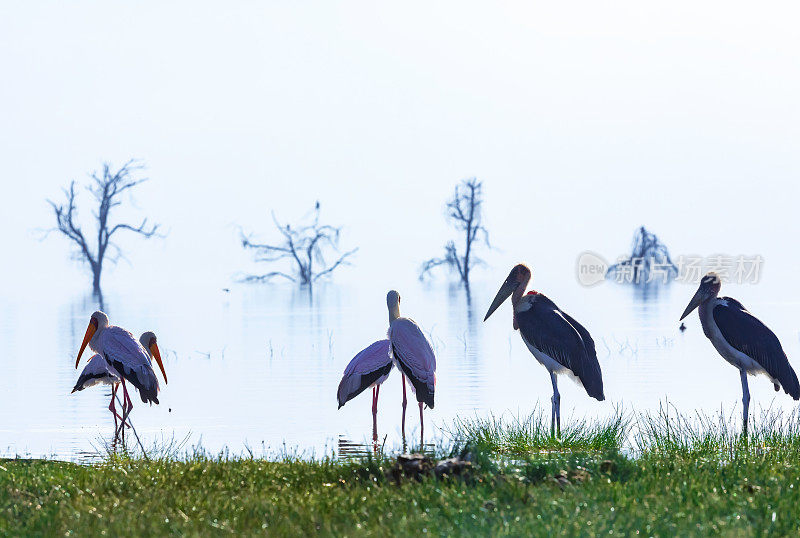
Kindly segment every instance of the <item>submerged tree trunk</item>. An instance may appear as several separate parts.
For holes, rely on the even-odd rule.
[[[488,233],[482,222],[482,184],[475,178],[471,178],[456,186],[453,198],[447,202],[446,207],[449,217],[457,229],[464,233],[464,246],[463,255],[460,254],[454,241],[449,241],[445,246],[445,255],[441,258],[432,258],[422,263],[419,276],[421,280],[434,268],[443,265],[458,273],[461,283],[468,288],[471,269],[483,261],[473,255],[474,242],[482,232],[487,247],[490,247],[488,239]]]
[[[97,222],[97,244],[93,249],[76,218],[77,214],[75,181],[71,182],[69,188],[64,190],[66,202],[60,205],[48,200],[56,217],[56,230],[64,235],[76,245],[79,257],[90,266],[92,273],[92,293],[98,298],[102,297],[100,284],[103,263],[107,256],[114,263],[123,253],[111,239],[117,232],[125,230],[149,238],[157,234],[158,225],[148,226],[146,217],[138,226],[125,223],[112,224],[110,217],[113,208],[122,204],[119,197],[147,179],[133,179],[132,173],[142,168],[133,161],[129,161],[116,172],[112,172],[110,165],[104,163],[102,174],[92,173],[88,189],[97,203],[97,209],[93,214]]]
[[[92,264],[93,278],[93,292],[95,296],[101,296],[101,289],[100,285],[101,273],[102,271],[100,266],[96,264]]]

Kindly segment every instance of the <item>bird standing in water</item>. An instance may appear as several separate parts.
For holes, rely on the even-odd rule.
[[[432,347],[420,328],[414,321],[408,318],[401,317],[399,308],[400,296],[396,290],[390,290],[387,295],[387,303],[390,325],[388,333],[391,349],[392,359],[402,374],[403,395],[401,428],[403,439],[405,444],[405,418],[407,402],[405,382],[407,377],[418,401],[420,420],[420,450],[424,445],[424,429],[423,408],[424,404],[433,409],[434,403],[436,360]]]
[[[560,396],[557,385],[557,374],[568,374],[584,388],[588,395],[600,401],[604,400],[602,373],[597,359],[594,342],[586,329],[571,317],[560,309],[546,296],[536,291],[524,292],[531,277],[531,270],[523,264],[518,264],[511,271],[498,292],[487,312],[484,321],[510,296],[513,308],[513,329],[519,331],[524,342],[534,356],[550,373],[553,390],[551,413],[551,433],[560,435]]]
[[[120,327],[110,325],[107,315],[99,310],[92,314],[83,339],[76,362],[76,370],[82,354],[87,346],[105,359],[109,367],[120,376],[124,395],[123,424],[133,406],[126,387],[126,380],[136,387],[143,402],[148,403],[160,403],[157,396],[160,388],[149,357],[154,357],[164,377],[165,383],[167,379],[155,337],[152,333],[144,333],[141,339],[144,343],[137,342],[130,332]]]
[[[348,364],[338,387],[337,396],[339,408],[368,388],[372,387],[373,443],[377,451],[377,405],[380,386],[388,377],[393,367],[393,363],[390,353],[390,343],[388,339],[375,342],[357,354]]]
[[[782,389],[795,400],[800,399],[800,384],[776,335],[734,298],[717,296],[722,286],[717,274],[710,272],[702,278],[698,289],[681,316],[680,320],[686,318],[694,309],[699,308],[699,316],[704,334],[723,358],[739,370],[743,395],[743,434],[747,435],[750,396],[747,375],[765,375],[772,381],[775,391]]]

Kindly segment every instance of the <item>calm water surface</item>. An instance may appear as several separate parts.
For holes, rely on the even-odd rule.
[[[152,329],[158,336],[170,383],[162,389],[160,406],[146,406],[134,395],[133,421],[145,446],[183,440],[186,451],[196,446],[215,452],[226,449],[234,453],[272,454],[286,448],[308,455],[335,452],[339,438],[365,443],[371,436],[370,394],[366,392],[337,411],[335,393],[343,368],[356,352],[385,335],[388,322],[384,290],[326,284],[315,289],[313,295],[287,285],[237,285],[230,290],[187,288],[104,298],[111,321],[137,333]],[[679,333],[677,318],[695,289],[677,284],[645,297],[632,289],[608,283],[589,289],[568,281],[555,291],[539,288],[585,325],[595,337],[608,400],[596,403],[568,379],[561,379],[562,419],[608,417],[617,408],[638,412],[658,409],[667,399],[681,411],[734,412],[741,397],[738,373],[717,355],[702,334],[696,314],[687,321],[688,331]],[[107,412],[109,389],[96,387],[70,395],[78,374],[73,363],[90,314],[97,306],[91,297],[74,296],[54,305],[52,297],[5,296],[0,327],[5,356],[0,413],[0,456],[54,457],[75,460],[98,453],[113,435],[111,415]],[[401,290],[403,313],[419,322],[433,343],[438,362],[436,408],[426,412],[426,441],[438,441],[456,416],[527,415],[540,405],[548,410],[551,387],[547,372],[534,360],[511,325],[511,306],[505,304],[487,323],[481,321],[495,290],[495,284],[475,284],[469,297],[461,288],[438,282]],[[755,304],[744,302],[776,331],[794,365],[798,367],[797,303],[763,302]],[[400,445],[400,377],[395,370],[382,388],[378,416],[379,435],[389,447]],[[753,407],[794,408],[794,402],[782,393],[777,395],[764,377],[751,381]],[[419,434],[416,408],[409,406],[408,425],[410,441]],[[780,297],[763,286],[751,297]]]

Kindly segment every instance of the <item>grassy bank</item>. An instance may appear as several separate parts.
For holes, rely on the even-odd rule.
[[[223,534],[232,533],[287,535],[331,534],[340,535],[547,535],[555,532],[576,535],[754,535],[758,534],[795,535],[800,527],[800,431],[796,417],[765,417],[745,442],[721,420],[690,420],[662,415],[613,420],[603,424],[576,424],[565,429],[561,440],[551,438],[541,416],[523,420],[475,419],[453,425],[450,451],[471,455],[472,468],[466,477],[399,479],[391,472],[393,457],[363,461],[279,459],[234,459],[196,455],[179,462],[172,458],[145,460],[111,456],[101,464],[86,466],[49,461],[7,460],[0,462],[0,532],[6,535],[57,534]]]

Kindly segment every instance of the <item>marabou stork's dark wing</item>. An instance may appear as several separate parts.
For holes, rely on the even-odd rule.
[[[604,400],[602,374],[596,354],[594,342],[586,329],[570,316],[559,309],[549,298],[540,293],[535,296],[530,309],[516,314],[516,319],[524,338],[538,349],[569,369],[580,380],[588,395],[600,401]]]
[[[726,341],[734,348],[751,358],[763,367],[770,377],[778,380],[784,391],[796,400],[800,399],[800,384],[776,335],[757,318],[744,308],[742,304],[734,299],[727,297],[721,297],[728,305],[720,303],[714,307],[712,313],[715,322]]]

